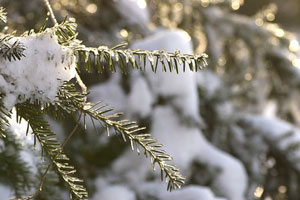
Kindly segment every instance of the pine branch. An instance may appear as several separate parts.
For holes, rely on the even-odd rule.
[[[2,100],[2,96],[0,93],[0,139],[1,137],[6,138],[6,137],[8,133],[6,128],[9,126],[8,118],[11,118],[11,114],[5,107]]]
[[[0,54],[4,59],[8,59],[10,62],[13,58],[13,60],[20,60],[21,58],[21,57],[25,56],[24,51],[26,49],[24,45],[17,40],[13,41],[15,42],[11,42],[9,41],[13,39],[13,36],[11,35],[4,35],[0,36]]]
[[[0,21],[4,22],[2,23],[7,23],[7,13],[6,13],[4,8],[2,7],[0,7]]]
[[[150,134],[143,133],[144,127],[139,127],[136,122],[125,120],[117,120],[123,113],[116,113],[107,115],[107,114],[115,109],[111,108],[107,108],[107,105],[104,105],[88,103],[85,100],[85,96],[81,93],[77,91],[74,85],[70,83],[66,83],[61,89],[58,97],[59,99],[56,106],[62,108],[69,112],[74,112],[74,110],[81,110],[85,117],[89,116],[93,120],[95,120],[104,125],[109,135],[109,129],[112,128],[115,130],[115,133],[122,135],[125,142],[128,138],[130,142],[132,150],[136,150],[140,154],[140,148],[144,150],[145,156],[149,156],[154,170],[157,163],[161,170],[161,178],[168,180],[168,190],[179,189],[183,183],[184,185],[184,177],[180,173],[178,168],[174,166],[166,163],[172,160],[172,157],[163,150],[161,149],[162,145],[157,143],[156,139],[152,138]]]
[[[14,192],[16,197],[20,197],[20,196],[25,194],[27,191],[31,189],[33,182],[29,168],[28,164],[24,161],[19,153],[21,149],[21,145],[16,142],[16,138],[11,134],[8,134],[6,138],[2,139],[5,145],[4,151],[0,151],[0,164],[1,162],[0,168],[1,180],[12,188]]]
[[[144,70],[149,61],[151,68],[153,72],[157,72],[158,68],[158,64],[162,64],[162,69],[164,72],[171,71],[169,72],[176,71],[177,74],[181,69],[184,73],[187,67],[192,71],[197,71],[208,65],[206,61],[207,55],[205,54],[195,55],[181,54],[179,50],[174,53],[169,53],[165,51],[158,51],[138,50],[140,49],[134,50],[128,49],[124,50],[116,49],[111,49],[105,46],[101,46],[97,48],[86,47],[81,45],[77,48],[78,56],[84,64],[87,71],[91,72],[93,65],[97,70],[100,74],[108,66],[109,71],[115,72],[117,67],[119,68],[122,73],[126,74],[128,66],[131,66],[136,69]],[[182,69],[178,68],[183,65]]]
[[[44,113],[40,110],[40,105],[35,105],[27,103],[23,103],[16,106],[17,114],[20,120],[25,119],[33,131],[33,133],[43,148],[47,153],[57,172],[63,179],[70,190],[72,194],[75,198],[80,200],[84,200],[88,198],[88,193],[83,185],[83,181],[75,176],[76,171],[74,167],[69,164],[69,158],[64,154],[62,149],[60,145],[55,136],[56,136],[51,130],[49,125],[42,117]]]
[[[138,126],[136,122],[132,122],[127,120],[118,120],[122,113],[108,114],[114,109],[98,104],[92,104],[87,102],[87,96],[85,87],[80,78],[77,79],[84,91],[78,92],[74,85],[70,83],[66,83],[61,87],[54,105],[48,104],[42,108],[40,102],[31,103],[27,102],[15,105],[17,112],[18,120],[25,119],[33,131],[34,137],[41,145],[46,152],[57,172],[64,180],[73,195],[77,199],[87,199],[88,195],[86,190],[83,185],[82,180],[76,178],[75,174],[76,170],[69,164],[69,160],[63,152],[63,148],[56,139],[56,135],[51,130],[48,123],[43,119],[43,115],[48,113],[56,117],[61,117],[65,114],[71,114],[75,115],[80,111],[84,114],[84,122],[88,115],[92,120],[95,120],[104,125],[108,132],[110,128],[114,129],[115,133],[119,133],[125,139],[130,141],[132,149],[140,153],[139,148],[143,149],[145,155],[150,157],[153,170],[156,164],[160,167],[162,179],[165,179],[168,183],[168,190],[179,189],[184,182],[184,177],[180,174],[179,169],[167,163],[173,158],[163,150],[161,144],[157,144],[156,139],[152,138],[150,134],[143,132],[145,128]],[[192,71],[196,71],[206,66],[207,54],[195,55],[181,54],[178,50],[174,53],[170,53],[163,51],[132,50],[128,49],[122,50],[117,48],[121,46],[110,48],[103,46],[96,48],[87,47],[81,44],[81,41],[77,39],[77,25],[74,21],[65,19],[61,24],[55,23],[55,26],[46,30],[47,19],[39,32],[50,31],[57,35],[58,43],[65,47],[73,50],[78,59],[78,65],[83,62],[86,70],[91,72],[93,66],[100,74],[107,66],[110,71],[116,71],[117,67],[124,73],[127,73],[127,68],[131,67],[144,71],[149,62],[153,72],[156,72],[160,63],[163,71],[185,71],[187,67]],[[24,54],[25,47],[16,40],[12,45],[10,41],[15,36],[7,35],[3,35],[0,39],[0,55],[6,59],[12,60],[21,59]],[[9,116],[9,112],[5,111],[2,101],[0,101],[0,133],[5,136],[6,132],[1,130],[4,126],[8,125],[5,116]],[[21,37],[24,37],[33,34],[32,30],[24,33]],[[44,0],[46,4],[51,12],[51,7],[48,0]],[[52,20],[56,18],[52,15]]]
[[[59,43],[62,45],[67,46],[75,50],[80,65],[80,62],[84,63],[85,69],[89,72],[91,72],[94,66],[100,74],[107,66],[110,71],[115,72],[117,67],[119,68],[122,73],[127,73],[127,68],[131,66],[136,69],[145,70],[148,61],[153,72],[157,72],[158,64],[162,64],[162,71],[176,71],[178,74],[181,69],[184,73],[187,67],[192,71],[197,71],[207,66],[207,55],[205,54],[196,55],[182,54],[178,50],[174,53],[169,53],[165,51],[132,50],[130,49],[121,50],[116,48],[110,48],[106,46],[101,46],[97,48],[87,47],[81,44],[81,41],[77,40],[77,34],[76,32],[77,24],[73,21],[65,19],[62,23],[57,26],[53,27],[59,39]],[[178,68],[183,65],[182,69]]]

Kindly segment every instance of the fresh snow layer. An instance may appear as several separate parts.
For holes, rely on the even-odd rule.
[[[36,34],[24,37],[17,37],[10,40],[11,44],[18,39],[26,48],[24,52],[25,56],[20,59],[22,60],[11,60],[13,61],[5,60],[2,56],[0,59],[0,92],[4,94],[4,103],[7,108],[10,109],[16,104],[29,100],[33,101],[37,100],[43,103],[52,103],[55,99],[57,92],[64,81],[68,81],[74,77],[76,72],[75,68],[76,64],[76,58],[72,50],[69,49],[58,44],[57,40],[57,36],[48,31],[41,34]]]

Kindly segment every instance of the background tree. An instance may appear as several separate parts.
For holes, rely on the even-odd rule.
[[[227,0],[229,1],[198,0],[187,1],[179,0],[149,1],[137,0],[101,1],[75,0],[71,1],[55,0],[51,2],[58,20],[62,22],[66,15],[76,18],[78,24],[79,36],[87,45],[96,47],[104,44],[112,47],[124,41],[129,42],[132,49],[165,50],[171,52],[178,50],[188,54],[206,52],[209,56],[209,66],[204,71],[193,73],[188,71],[177,74],[161,72],[164,66],[158,65],[156,74],[152,74],[151,65],[148,61],[144,71],[129,70],[127,75],[119,73],[109,73],[109,69],[105,68],[102,75],[87,73],[83,65],[80,75],[90,91],[89,100],[94,102],[101,99],[125,113],[127,117],[137,119],[140,125],[149,127],[149,131],[165,145],[165,149],[174,157],[174,163],[182,169],[187,183],[183,189],[168,194],[164,185],[157,182],[160,173],[153,174],[148,162],[142,156],[137,157],[115,136],[106,137],[105,131],[99,124],[95,125],[100,135],[98,141],[93,134],[93,122],[86,119],[87,132],[82,124],[80,130],[88,134],[75,134],[65,148],[67,154],[78,170],[79,175],[85,180],[86,186],[93,199],[162,199],[226,199],[230,200],[253,199],[299,199],[299,127],[300,122],[298,101],[299,73],[299,44],[295,35],[285,30],[296,30],[300,4],[296,1],[256,1]],[[19,2],[2,0],[0,5],[7,8],[9,15],[8,31],[16,29],[22,32],[31,27],[41,27],[46,12],[34,12],[43,6],[41,1]],[[25,156],[19,156],[24,159],[14,159],[22,169],[13,168],[19,176],[8,179],[4,169],[1,174],[3,185],[12,180],[26,186],[23,192],[30,193],[28,188],[34,188],[34,183],[26,181],[30,163]],[[44,190],[40,194],[40,199],[67,199],[60,181],[53,174],[47,176]],[[64,120],[54,121],[50,119],[52,127],[63,138],[75,125],[72,119],[65,118]],[[23,151],[19,144],[13,144],[15,150],[24,155]],[[272,22],[281,22],[285,29]],[[286,6],[290,12],[284,15]],[[41,170],[37,169],[35,175]]]

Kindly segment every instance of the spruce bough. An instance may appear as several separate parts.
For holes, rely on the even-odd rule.
[[[121,113],[114,113],[112,108],[101,102],[93,103],[87,101],[87,90],[80,77],[80,64],[88,73],[96,70],[99,74],[108,69],[112,72],[119,71],[125,75],[130,67],[137,70],[144,70],[149,63],[153,72],[157,72],[160,63],[163,71],[168,72],[176,71],[178,73],[187,69],[194,71],[199,70],[206,66],[206,54],[196,55],[181,54],[179,51],[172,53],[160,51],[133,50],[120,48],[122,45],[111,48],[104,46],[96,48],[86,47],[77,37],[77,25],[74,19],[66,19],[58,25],[48,1],[46,1],[54,26],[47,29],[48,21],[47,19],[39,32],[28,31],[18,37],[13,34],[0,34],[0,81],[4,86],[0,86],[0,135],[4,141],[10,134],[8,130],[9,122],[7,118],[11,118],[12,109],[15,108],[17,115],[17,121],[25,120],[28,124],[27,133],[32,133],[27,137],[33,137],[41,146],[43,151],[51,161],[43,176],[40,184],[35,193],[23,199],[34,199],[42,189],[45,177],[51,166],[62,177],[71,194],[71,198],[78,199],[88,199],[88,194],[83,182],[76,173],[75,167],[70,164],[69,159],[63,150],[65,145],[80,126],[79,122],[83,121],[86,128],[85,122],[89,116],[93,124],[97,121],[105,127],[108,133],[112,129],[116,134],[120,134],[125,141],[129,141],[132,149],[150,158],[153,169],[158,165],[161,171],[161,179],[168,181],[168,190],[179,189],[184,182],[184,178],[180,173],[178,168],[170,164],[172,157],[163,150],[161,145],[149,134],[144,132],[145,127],[140,127],[136,122],[120,119]],[[56,134],[52,131],[48,122],[43,118],[47,115],[57,119],[72,115],[77,124],[61,145],[58,141]],[[44,76],[39,74],[37,78],[25,77],[22,67],[26,70],[37,73],[44,70]],[[6,23],[6,14],[1,7],[0,12],[0,20]],[[10,84],[21,91],[10,92]],[[71,82],[74,78],[77,82],[76,84]],[[14,76],[14,71],[20,73]],[[40,45],[44,43],[52,45]]]

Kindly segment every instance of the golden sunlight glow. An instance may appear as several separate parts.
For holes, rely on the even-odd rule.
[[[264,191],[265,190],[261,187],[257,187],[254,193],[254,195],[256,198],[260,198],[262,195]]]
[[[292,41],[291,39],[289,46],[289,50],[292,52],[297,52],[299,49],[300,48],[299,43],[297,40],[293,39]]]
[[[60,2],[63,6],[67,6],[68,4],[68,0],[61,0]]]
[[[147,6],[147,4],[145,0],[133,0],[136,1],[137,5],[142,9],[145,9]]]
[[[201,5],[204,7],[208,7],[210,2],[208,1],[210,0],[201,0]]]
[[[240,7],[240,2],[238,1],[233,1],[231,5],[232,9],[234,10],[238,10]]]
[[[281,185],[278,189],[279,192],[283,194],[287,192],[287,190],[286,186]]]
[[[257,26],[261,26],[265,23],[264,22],[261,18],[257,18],[255,21],[255,23]]]
[[[300,69],[300,59],[298,58],[292,60],[292,65],[297,68]]]
[[[124,38],[127,38],[129,34],[127,30],[123,29],[120,31],[120,35]]]
[[[283,37],[285,34],[284,30],[280,28],[279,28],[275,30],[275,35],[278,37]]]
[[[180,3],[176,3],[174,7],[175,10],[179,12],[180,11],[183,9],[183,5]]]
[[[227,62],[225,57],[223,56],[218,59],[218,63],[220,66],[224,66]]]
[[[96,12],[98,8],[96,4],[92,3],[90,4],[88,4],[86,8],[86,11],[92,14],[96,13]]]
[[[61,4],[57,2],[56,1],[53,5],[54,10],[60,10],[61,8]]]
[[[191,37],[190,36],[187,32],[183,32],[184,34],[184,39],[188,42],[192,41],[191,40]]]
[[[275,19],[275,15],[273,13],[269,12],[266,16],[267,20],[270,21],[274,21]]]
[[[244,77],[245,80],[247,81],[251,81],[253,77],[252,76],[250,73],[246,73]]]
[[[269,196],[268,196],[263,199],[265,200],[274,200]]]

